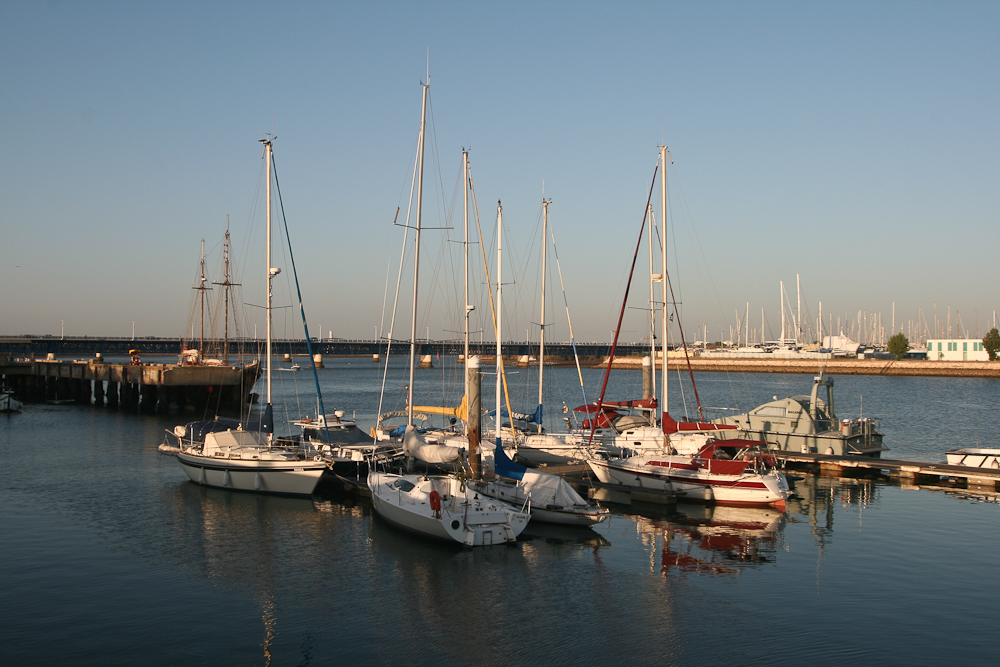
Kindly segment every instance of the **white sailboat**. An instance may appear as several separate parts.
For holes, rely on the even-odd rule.
[[[527,506],[519,508],[507,503],[480,495],[457,474],[437,475],[388,473],[370,469],[367,481],[376,513],[387,522],[399,528],[419,535],[452,541],[468,546],[482,546],[515,541],[527,524],[530,517]],[[427,99],[429,84],[423,84],[422,110],[418,150],[417,194],[409,377],[407,389],[407,425],[402,447],[407,455],[431,463],[450,463],[462,461],[463,454],[460,448],[427,443],[414,429],[413,385],[417,342],[416,333],[424,153]]]
[[[593,449],[587,446],[581,433],[545,433],[542,422],[544,390],[545,342],[545,312],[548,221],[548,207],[552,200],[543,200],[542,236],[541,251],[541,294],[538,369],[538,406],[534,433],[527,433],[518,444],[518,457],[532,465],[556,465],[585,460],[593,456]],[[569,312],[567,304],[566,314],[569,322]],[[579,374],[579,359],[576,360]],[[572,338],[572,326],[570,322],[570,332]]]
[[[785,477],[761,451],[754,442],[739,439],[727,440],[720,425],[695,423],[677,424],[668,415],[668,335],[667,291],[666,204],[666,146],[660,148],[661,217],[662,233],[660,283],[663,304],[661,326],[663,354],[661,391],[662,396],[660,425],[635,426],[633,436],[637,449],[646,449],[640,453],[623,458],[593,458],[586,461],[601,483],[676,493],[684,499],[724,504],[747,505],[768,505],[783,509],[791,494]],[[659,443],[658,450],[651,451],[647,448],[649,441],[639,435],[649,436],[652,430]],[[600,418],[603,407],[599,402],[595,418]]]
[[[271,254],[271,171],[273,163],[271,139],[262,139],[267,168],[266,259],[267,263],[266,334],[266,401],[262,431],[226,430],[206,433],[203,441],[182,445],[176,456],[190,480],[203,485],[239,490],[292,495],[311,495],[327,466],[319,457],[308,459],[299,447],[282,446],[275,440],[273,432],[272,383],[272,319],[271,315],[272,279],[280,273],[280,269],[272,267]]]

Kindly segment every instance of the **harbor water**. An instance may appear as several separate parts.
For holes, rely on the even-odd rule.
[[[7,665],[452,665],[689,665],[755,662],[773,664],[995,664],[996,602],[1000,594],[1000,509],[995,494],[943,488],[908,488],[884,481],[800,475],[787,511],[721,508],[681,503],[674,507],[611,505],[612,517],[592,530],[530,525],[516,545],[462,549],[401,533],[376,518],[368,501],[330,492],[302,500],[204,488],[188,481],[175,458],[157,452],[165,430],[203,414],[143,415],[85,406],[28,405],[22,414],[0,417],[0,540],[4,561],[0,582],[0,663]],[[963,446],[1000,446],[994,425],[1000,386],[996,379],[836,377],[835,394],[839,417],[879,416],[891,458],[943,461],[943,451]],[[380,367],[366,359],[328,358],[319,373],[327,412],[342,408],[368,430],[379,409]],[[811,375],[727,375],[696,375],[703,405],[748,408],[778,397],[810,392]],[[418,403],[458,404],[462,369],[450,357],[417,373]],[[546,369],[546,426],[559,431],[564,412],[583,403],[575,368]],[[278,373],[275,404],[295,406],[275,419],[294,419],[314,410],[305,362],[300,373]],[[607,400],[635,399],[641,386],[638,371],[614,371]],[[400,408],[405,371],[392,369],[386,378],[386,410]],[[513,396],[532,396],[536,369],[521,369],[511,380]],[[694,396],[671,386],[671,413],[694,415]],[[587,401],[596,399],[603,371],[585,368]]]

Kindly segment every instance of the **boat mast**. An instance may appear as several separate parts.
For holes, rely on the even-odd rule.
[[[200,321],[199,360],[204,358],[204,311],[205,291],[211,289],[206,287],[205,266],[205,242],[202,238],[201,243],[200,276],[199,285],[193,289],[200,291]]]
[[[496,348],[496,409],[495,432],[496,445],[500,447],[502,442],[501,427],[502,420],[501,403],[502,349],[501,341],[502,337],[502,206],[498,199],[497,218],[497,232],[498,236],[497,259],[497,304],[495,316]]]
[[[780,347],[785,348],[786,334],[785,302],[785,296],[784,292],[783,281],[779,281],[781,305],[781,340]]]
[[[223,359],[224,364],[228,366],[228,312],[229,292],[231,287],[236,285],[230,281],[229,270],[230,237],[229,224],[229,216],[227,213],[227,229],[225,234],[224,247],[224,281],[220,283],[213,283],[224,287],[224,336]]]
[[[539,363],[538,384],[538,403],[541,407],[543,400],[544,347],[545,317],[546,270],[547,248],[547,233],[548,205],[552,201],[543,199],[543,219],[542,242],[541,248],[542,254],[542,271],[541,292],[540,325]],[[543,426],[540,419],[537,425],[537,433],[541,434],[543,430]]]
[[[418,175],[417,204],[415,220],[414,261],[410,355],[409,376],[407,388],[407,424],[413,426],[413,393],[414,373],[416,354],[417,297],[418,291],[419,259],[421,230],[422,198],[426,111],[426,105],[429,86],[429,78],[428,83],[422,84],[423,91],[422,98],[422,108],[418,147]]]
[[[799,274],[796,275],[797,295],[796,331],[796,347],[801,344],[802,329],[801,316],[801,299],[800,276]]]
[[[663,355],[661,380],[662,386],[662,403],[660,407],[661,418],[668,413],[668,316],[667,282],[668,278],[667,263],[667,232],[666,227],[667,215],[666,184],[666,168],[667,146],[660,146],[661,184],[661,266],[662,273],[661,282],[661,293],[663,301],[661,330]],[[680,335],[683,337],[683,330]]]
[[[649,217],[648,238],[649,272],[649,285],[650,323],[650,358],[653,362],[651,379],[650,396],[655,398],[657,394],[655,375],[656,344],[655,285],[657,281],[662,282],[662,274],[655,274],[653,247],[655,218],[652,205],[650,203],[647,207],[647,213]],[[656,417],[654,412],[653,418],[655,426]]]
[[[271,174],[272,142],[270,138],[259,140],[264,146],[267,164],[266,171],[267,182],[266,189],[266,252],[267,278],[266,311],[266,395],[267,407],[270,408],[272,401],[272,279],[280,273],[280,269],[272,267],[271,254]],[[268,442],[272,440],[273,433],[268,433]]]
[[[469,319],[472,308],[469,303],[469,265],[468,248],[469,214],[468,200],[469,188],[469,168],[468,151],[463,148],[464,217],[463,238],[464,282],[464,316],[463,349],[465,366],[468,370],[470,352],[469,327]],[[464,395],[470,400],[469,395],[470,389],[468,371],[465,375]],[[469,416],[467,412],[467,421]]]
[[[204,292],[206,288],[205,283],[206,281],[204,267],[205,262],[204,237],[201,241],[200,282],[199,281],[200,300],[200,331],[199,354],[202,359],[204,358]]]

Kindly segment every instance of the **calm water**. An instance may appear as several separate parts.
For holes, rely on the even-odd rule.
[[[286,499],[201,488],[188,482],[175,459],[157,453],[165,429],[190,416],[141,416],[80,407],[35,405],[0,422],[0,531],[4,566],[0,579],[0,664],[207,664],[215,665],[432,664],[517,665],[550,664],[839,664],[850,661],[920,664],[993,664],[1000,563],[1000,506],[962,492],[906,489],[877,482],[806,477],[795,484],[799,497],[786,513],[679,505],[676,510],[616,506],[610,520],[593,531],[531,527],[516,546],[461,550],[400,534],[375,518],[368,503],[338,496]],[[941,451],[965,444],[1000,445],[992,426],[1000,400],[1000,381],[838,376],[835,389],[840,416],[868,415],[881,417],[892,457],[942,460]],[[742,407],[809,390],[810,376],[705,374],[697,376],[704,405]],[[378,408],[378,366],[336,358],[321,373],[327,409],[344,408],[369,427]],[[561,404],[582,404],[575,370],[558,369],[548,396],[549,422],[561,420]],[[461,376],[448,365],[417,376],[422,401],[450,397]],[[287,403],[310,406],[308,373],[283,373],[277,388]],[[639,373],[616,373],[613,399],[637,395]],[[601,372],[586,371],[588,399],[595,398]],[[398,395],[406,374],[393,371],[386,384]],[[673,412],[684,412],[679,390],[671,398]],[[534,370],[522,372],[514,384],[526,384]]]

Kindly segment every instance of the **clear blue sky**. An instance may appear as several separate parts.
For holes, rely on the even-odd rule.
[[[131,335],[181,335],[186,329],[200,240],[217,247],[229,213],[237,244],[245,244],[261,162],[258,138],[272,130],[285,204],[311,326],[342,337],[370,337],[380,321],[387,267],[399,248],[390,225],[397,206],[405,208],[419,119],[420,87],[430,58],[434,161],[429,158],[426,224],[444,226],[459,170],[461,146],[469,147],[483,222],[493,223],[496,199],[503,199],[510,247],[529,248],[544,195],[554,200],[550,208],[578,340],[607,340],[614,324],[660,142],[669,145],[687,216],[676,216],[672,254],[688,332],[705,323],[713,340],[750,304],[751,325],[758,328],[763,307],[774,337],[780,324],[778,282],[784,280],[794,307],[797,273],[811,314],[880,312],[887,327],[895,301],[897,323],[953,309],[969,330],[1000,308],[1000,4],[992,2],[432,3],[266,3],[14,2],[0,2],[0,117],[3,139],[0,163],[0,334],[35,333],[77,335]],[[432,337],[450,336],[434,314],[422,318]],[[529,314],[510,324],[511,337],[523,338]],[[641,338],[633,322],[627,339]],[[568,338],[561,324],[553,337]]]

